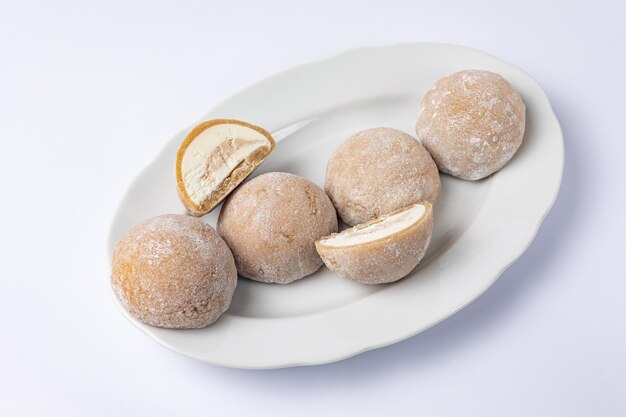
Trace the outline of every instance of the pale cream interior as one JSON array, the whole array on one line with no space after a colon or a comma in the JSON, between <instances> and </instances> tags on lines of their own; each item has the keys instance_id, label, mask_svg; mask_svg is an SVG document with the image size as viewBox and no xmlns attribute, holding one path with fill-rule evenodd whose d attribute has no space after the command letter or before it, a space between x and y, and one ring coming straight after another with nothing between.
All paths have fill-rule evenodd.
<instances>
[{"instance_id":1,"label":"pale cream interior","mask_svg":"<svg viewBox=\"0 0 626 417\"><path fill-rule=\"evenodd\" d=\"M267 138L259 132L248 127L237 124L219 124L210 127L201 132L189 145L182 159L181 169L184 186L191 200L197 204L201 204L232 171L253 152L261 148L271 146Z\"/></svg>"},{"instance_id":2,"label":"pale cream interior","mask_svg":"<svg viewBox=\"0 0 626 417\"><path fill-rule=\"evenodd\" d=\"M323 245L335 247L348 246L365 243L387 237L405 229L420 220L427 210L423 204L418 204L391 216L387 217L381 221L365 227L356 226L329 238L320 241Z\"/></svg>"}]
</instances>

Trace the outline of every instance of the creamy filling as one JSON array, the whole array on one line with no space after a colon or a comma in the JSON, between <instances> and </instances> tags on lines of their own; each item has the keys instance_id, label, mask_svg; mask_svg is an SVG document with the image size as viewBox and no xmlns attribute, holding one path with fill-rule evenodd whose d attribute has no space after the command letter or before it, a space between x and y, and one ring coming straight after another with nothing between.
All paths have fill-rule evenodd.
<instances>
[{"instance_id":1,"label":"creamy filling","mask_svg":"<svg viewBox=\"0 0 626 417\"><path fill-rule=\"evenodd\" d=\"M421 219L425 213L426 209L424 205L418 204L408 209L387 217L380 221L364 227L358 225L326 239L319 241L323 245L335 247L356 245L388 237L409 227Z\"/></svg>"},{"instance_id":2,"label":"creamy filling","mask_svg":"<svg viewBox=\"0 0 626 417\"><path fill-rule=\"evenodd\" d=\"M182 159L181 169L183 180L187 193L192 201L197 204L201 204L215 189L240 164L252 153L264 147L269 148L270 144L267 138L261 133L248 127L236 124L220 124L209 127L199 134L189 145Z\"/></svg>"}]
</instances>

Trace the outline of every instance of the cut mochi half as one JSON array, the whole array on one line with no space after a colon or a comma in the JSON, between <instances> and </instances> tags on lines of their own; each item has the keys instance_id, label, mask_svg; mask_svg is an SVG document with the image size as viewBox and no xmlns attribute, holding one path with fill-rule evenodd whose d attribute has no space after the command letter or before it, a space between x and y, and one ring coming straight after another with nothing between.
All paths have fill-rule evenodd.
<instances>
[{"instance_id":1,"label":"cut mochi half","mask_svg":"<svg viewBox=\"0 0 626 417\"><path fill-rule=\"evenodd\" d=\"M376 284L394 282L408 275L422 259L429 245L433 228L433 220L432 205L427 202L420 202L395 211L371 221L316 240L316 248L326 266L341 277L365 284Z\"/></svg>"},{"instance_id":2,"label":"cut mochi half","mask_svg":"<svg viewBox=\"0 0 626 417\"><path fill-rule=\"evenodd\" d=\"M242 121L227 119L217 119L201 123L192 129L181 144L177 154L175 171L178 194L182 202L190 214L200 216L209 212L265 160L275 147L275 141L269 133L260 127Z\"/></svg>"}]
</instances>

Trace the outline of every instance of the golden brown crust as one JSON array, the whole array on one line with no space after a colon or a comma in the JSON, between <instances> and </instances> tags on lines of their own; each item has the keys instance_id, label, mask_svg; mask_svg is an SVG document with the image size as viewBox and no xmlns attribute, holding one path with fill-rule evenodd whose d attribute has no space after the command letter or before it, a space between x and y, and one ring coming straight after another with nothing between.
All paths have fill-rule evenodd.
<instances>
[{"instance_id":1,"label":"golden brown crust","mask_svg":"<svg viewBox=\"0 0 626 417\"><path fill-rule=\"evenodd\" d=\"M315 249L315 240L337 230L337 219L334 207L328 197L320 187L304 178L288 173L273 172L259 176L243 184L230 194L223 206L218 221L218 231L230 247L234 255L239 274L248 278L262 282L285 284L307 276L318 270L322 262Z\"/></svg>"},{"instance_id":2,"label":"golden brown crust","mask_svg":"<svg viewBox=\"0 0 626 417\"><path fill-rule=\"evenodd\" d=\"M197 124L187 135L181 144L177 153L176 159L175 172L178 195L181 201L190 214L197 216L201 216L210 212L249 175L264 161L275 148L276 144L270 133L260 127L246 122L233 119L216 119ZM244 126L254 130L266 137L270 145L269 148L260 148L250 155L225 178L208 197L201 204L197 204L191 199L186 190L183 179L182 170L182 161L185 151L191 142L201 133L208 128L220 124L236 124Z\"/></svg>"},{"instance_id":3,"label":"golden brown crust","mask_svg":"<svg viewBox=\"0 0 626 417\"><path fill-rule=\"evenodd\" d=\"M394 282L408 275L418 264L425 254L429 244L433 228L433 216L432 205L427 202L420 202L427 209L421 219L409 227L387 237L360 244L337 247L323 244L322 240L332 236L324 237L316 241L316 248L326 266L341 277L365 284L377 284ZM409 206L364 224L354 227L363 228L409 208Z\"/></svg>"},{"instance_id":4,"label":"golden brown crust","mask_svg":"<svg viewBox=\"0 0 626 417\"><path fill-rule=\"evenodd\" d=\"M436 202L440 189L440 179L436 164L421 143L409 134L392 128L375 128L362 131L353 135L337 148L328 163L326 171L325 189L343 221L350 225L361 224L385 214L421 201Z\"/></svg>"},{"instance_id":5,"label":"golden brown crust","mask_svg":"<svg viewBox=\"0 0 626 417\"><path fill-rule=\"evenodd\" d=\"M126 310L140 321L155 326L169 328L200 328L211 324L229 307L237 282L236 268L232 254L226 244L211 226L198 219L192 217L172 214L159 216L148 220L132 228L117 244L113 254L111 282L114 292Z\"/></svg>"},{"instance_id":6,"label":"golden brown crust","mask_svg":"<svg viewBox=\"0 0 626 417\"><path fill-rule=\"evenodd\" d=\"M488 176L502 168L513 156L522 143L525 127L525 106L520 96L506 80L497 74L488 71L464 70L440 79L423 97L416 127L418 137L431 154L441 171L466 180L477 180Z\"/></svg>"}]
</instances>

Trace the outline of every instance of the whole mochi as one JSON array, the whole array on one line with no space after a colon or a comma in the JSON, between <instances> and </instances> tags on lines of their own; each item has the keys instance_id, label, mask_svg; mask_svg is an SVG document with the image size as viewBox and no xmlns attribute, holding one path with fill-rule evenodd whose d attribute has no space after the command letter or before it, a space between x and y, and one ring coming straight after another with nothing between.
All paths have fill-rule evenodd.
<instances>
[{"instance_id":1,"label":"whole mochi","mask_svg":"<svg viewBox=\"0 0 626 417\"><path fill-rule=\"evenodd\" d=\"M286 284L312 274L321 267L322 261L315 248L315 241L319 238L337 231L338 224L335 210L330 200L323 190L312 182L296 175L280 172L273 172L261 175L241 185L228 197L221 210L218 221L218 231L232 250L239 274L245 277L262 282Z\"/></svg>"},{"instance_id":2,"label":"whole mochi","mask_svg":"<svg viewBox=\"0 0 626 417\"><path fill-rule=\"evenodd\" d=\"M380 216L421 201L436 202L440 189L440 179L436 164L421 143L409 134L392 128L381 127L361 131L348 138L343 144L339 146L329 160L326 171L325 188L343 221L352 226L372 220Z\"/></svg>"},{"instance_id":3,"label":"whole mochi","mask_svg":"<svg viewBox=\"0 0 626 417\"><path fill-rule=\"evenodd\" d=\"M418 137L431 154L441 171L465 180L479 180L501 169L513 156L521 145L525 128L525 106L520 96L506 80L499 75L488 71L468 70L452 74L437 81L432 89L428 91L422 100L416 128Z\"/></svg>"},{"instance_id":4,"label":"whole mochi","mask_svg":"<svg viewBox=\"0 0 626 417\"><path fill-rule=\"evenodd\" d=\"M111 282L115 294L123 306L132 316L149 325L168 328L201 328L213 323L229 307L237 282L236 266L231 252L226 244L213 228L199 219L181 215L169 214L152 218L134 227L118 242L113 253Z\"/></svg>"}]
</instances>

